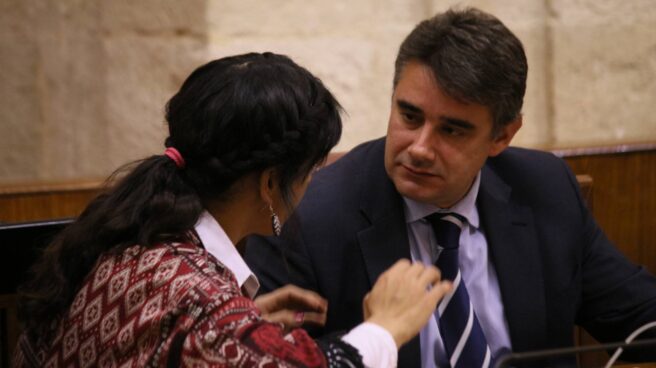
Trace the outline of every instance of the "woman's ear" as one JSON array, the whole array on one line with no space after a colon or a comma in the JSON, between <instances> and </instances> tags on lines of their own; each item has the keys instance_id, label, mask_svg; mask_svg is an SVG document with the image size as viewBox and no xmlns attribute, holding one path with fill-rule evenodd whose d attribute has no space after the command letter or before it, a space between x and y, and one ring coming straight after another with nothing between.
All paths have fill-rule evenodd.
<instances>
[{"instance_id":1,"label":"woman's ear","mask_svg":"<svg viewBox=\"0 0 656 368\"><path fill-rule=\"evenodd\" d=\"M260 175L259 181L259 185L260 195L263 201L267 204L271 206L273 204L274 192L275 171L273 168L269 168L262 171Z\"/></svg>"}]
</instances>

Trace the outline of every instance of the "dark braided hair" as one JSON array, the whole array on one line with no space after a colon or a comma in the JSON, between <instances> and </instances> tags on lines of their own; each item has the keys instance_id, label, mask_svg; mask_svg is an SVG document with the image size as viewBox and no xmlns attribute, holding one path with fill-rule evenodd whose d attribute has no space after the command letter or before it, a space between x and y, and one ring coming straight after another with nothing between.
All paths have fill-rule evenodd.
<instances>
[{"instance_id":1,"label":"dark braided hair","mask_svg":"<svg viewBox=\"0 0 656 368\"><path fill-rule=\"evenodd\" d=\"M166 146L175 146L189 162L183 176L203 195L218 196L237 179L249 172L275 166L280 172L280 185L288 201L292 182L302 176L307 175L316 164L323 159L340 138L341 128L338 103L318 79L283 56L266 53L261 55L249 54L225 58L208 63L191 74L178 93L168 102L167 117L171 134L166 141Z\"/></svg>"},{"instance_id":2,"label":"dark braided hair","mask_svg":"<svg viewBox=\"0 0 656 368\"><path fill-rule=\"evenodd\" d=\"M167 104L166 116L170 132L164 145L177 148L187 164L181 170L165 155L157 155L122 168L110 177L108 189L92 201L76 221L63 230L44 253L32 270L32 278L20 290L20 318L32 337L46 338L51 333L50 326L67 310L83 280L103 253L120 251L134 244L149 246L165 240L176 240L195 225L207 200L221 200L236 181L243 176L269 168L277 169L278 183L286 203L291 206L292 185L299 179L306 178L314 167L324 159L341 137L340 106L320 80L285 56L268 53L251 53L215 60L196 69Z\"/></svg>"}]
</instances>

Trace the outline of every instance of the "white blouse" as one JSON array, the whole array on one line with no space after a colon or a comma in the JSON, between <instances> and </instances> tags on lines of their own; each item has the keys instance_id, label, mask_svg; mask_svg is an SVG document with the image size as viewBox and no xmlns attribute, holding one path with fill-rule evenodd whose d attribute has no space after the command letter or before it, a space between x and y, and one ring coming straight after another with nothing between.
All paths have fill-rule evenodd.
<instances>
[{"instance_id":1,"label":"white blouse","mask_svg":"<svg viewBox=\"0 0 656 368\"><path fill-rule=\"evenodd\" d=\"M259 288L259 282L239 253L236 248L220 225L206 210L200 217L195 226L196 231L206 250L227 267L234 275L243 292L252 299ZM398 350L391 334L379 325L367 322L363 322L343 336L342 340L355 347L363 358L363 362L366 367L374 367L389 368L396 367Z\"/></svg>"}]
</instances>

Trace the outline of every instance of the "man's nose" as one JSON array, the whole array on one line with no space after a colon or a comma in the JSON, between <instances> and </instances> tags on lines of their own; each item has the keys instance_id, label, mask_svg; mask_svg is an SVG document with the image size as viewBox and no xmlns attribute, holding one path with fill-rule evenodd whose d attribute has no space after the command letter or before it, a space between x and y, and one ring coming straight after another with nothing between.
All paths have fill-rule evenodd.
<instances>
[{"instance_id":1,"label":"man's nose","mask_svg":"<svg viewBox=\"0 0 656 368\"><path fill-rule=\"evenodd\" d=\"M408 152L412 160L418 162L433 161L435 157L434 145L436 144L435 140L435 136L432 131L432 129L429 124L424 124L421 129L417 130L417 133L412 143L408 148Z\"/></svg>"}]
</instances>

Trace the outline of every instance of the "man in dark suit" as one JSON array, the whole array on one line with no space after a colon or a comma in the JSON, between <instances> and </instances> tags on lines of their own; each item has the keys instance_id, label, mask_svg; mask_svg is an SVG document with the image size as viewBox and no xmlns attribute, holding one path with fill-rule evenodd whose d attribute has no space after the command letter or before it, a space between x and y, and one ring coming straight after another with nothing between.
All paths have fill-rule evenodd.
<instances>
[{"instance_id":1,"label":"man in dark suit","mask_svg":"<svg viewBox=\"0 0 656 368\"><path fill-rule=\"evenodd\" d=\"M507 147L522 124L521 108L525 89L527 66L522 44L497 18L472 8L439 14L419 24L401 45L395 66L394 87L387 137L361 145L333 164L316 173L304 197L280 238L250 238L246 258L267 291L290 282L318 292L329 300L327 324L316 335L346 330L362 321L362 300L380 274L401 257L439 265L450 249L434 218L456 224L460 232L456 239L458 251L454 294L462 284L469 313L465 329L452 344L445 310L440 308L418 336L399 351L399 367L464 366L462 358L474 353L474 344L483 346L481 365L491 364L507 351L525 351L573 345L573 325L581 325L601 341L622 340L642 324L656 320L656 279L642 268L629 263L611 244L591 216L582 199L574 176L563 161L548 153ZM624 358L656 359L656 349L650 348ZM548 365L575 363L569 358L541 362ZM470 341L478 328L476 342Z\"/></svg>"}]
</instances>

